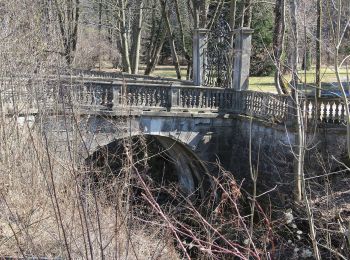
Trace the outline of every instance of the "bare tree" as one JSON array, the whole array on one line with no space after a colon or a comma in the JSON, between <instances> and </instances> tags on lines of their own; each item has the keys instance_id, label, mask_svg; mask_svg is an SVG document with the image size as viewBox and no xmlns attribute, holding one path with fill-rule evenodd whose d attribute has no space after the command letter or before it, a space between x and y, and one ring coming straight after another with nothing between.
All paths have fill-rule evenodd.
<instances>
[{"instance_id":1,"label":"bare tree","mask_svg":"<svg viewBox=\"0 0 350 260\"><path fill-rule=\"evenodd\" d=\"M194 25L194 28L206 28L207 24L207 17L209 5L209 1L207 0L192 0L193 6Z\"/></svg>"},{"instance_id":2,"label":"bare tree","mask_svg":"<svg viewBox=\"0 0 350 260\"><path fill-rule=\"evenodd\" d=\"M316 95L317 97L321 97L321 67L322 49L321 45L322 41L322 18L323 14L322 7L322 0L317 0L317 23L316 42Z\"/></svg>"},{"instance_id":3,"label":"bare tree","mask_svg":"<svg viewBox=\"0 0 350 260\"><path fill-rule=\"evenodd\" d=\"M123 65L123 71L129 73L131 73L130 59L129 56L129 45L128 28L126 19L126 10L127 0L118 0L120 8L119 9L119 14L118 18L119 22L119 26L121 41L121 46Z\"/></svg>"},{"instance_id":4,"label":"bare tree","mask_svg":"<svg viewBox=\"0 0 350 260\"><path fill-rule=\"evenodd\" d=\"M292 72L292 82L297 83L298 78L297 74L298 72L298 68L299 48L299 40L298 21L297 17L298 9L298 0L291 0L289 1L291 16L291 24L292 44L293 47L292 52L292 62L291 66Z\"/></svg>"},{"instance_id":5,"label":"bare tree","mask_svg":"<svg viewBox=\"0 0 350 260\"><path fill-rule=\"evenodd\" d=\"M160 4L161 4L163 18L165 22L166 28L168 32L169 37L169 41L172 57L173 64L175 68L178 80L179 79L181 79L181 70L178 56L175 43L175 37L171 26L169 17L169 13L166 6L166 1L164 0L160 0Z\"/></svg>"},{"instance_id":6,"label":"bare tree","mask_svg":"<svg viewBox=\"0 0 350 260\"><path fill-rule=\"evenodd\" d=\"M341 62L340 59L340 50L346 33L350 27L350 22L349 18L345 23L341 20L345 11L345 15L349 15L350 11L350 6L343 4L342 0L337 1L332 3L327 2L328 18L331 24L331 28L333 39L332 38L333 43L334 57L334 67L340 92L344 103L344 109L346 114L347 128L347 150L349 160L350 158L350 112L349 107L350 103L346 92L344 84L340 76L340 69L344 63L350 56L346 56ZM336 14L335 19L331 15L332 11Z\"/></svg>"},{"instance_id":7,"label":"bare tree","mask_svg":"<svg viewBox=\"0 0 350 260\"><path fill-rule=\"evenodd\" d=\"M231 0L230 5L230 25L231 31L234 31L235 27L236 20L237 4L237 0ZM232 32L231 39L231 46L233 46L234 42L234 36Z\"/></svg>"},{"instance_id":8,"label":"bare tree","mask_svg":"<svg viewBox=\"0 0 350 260\"><path fill-rule=\"evenodd\" d=\"M242 13L242 21L241 23L242 27L251 27L252 17L252 0L245 0Z\"/></svg>"},{"instance_id":9,"label":"bare tree","mask_svg":"<svg viewBox=\"0 0 350 260\"><path fill-rule=\"evenodd\" d=\"M180 46L187 62L187 68L186 79L188 79L189 80L191 75L192 61L191 57L188 51L186 46L184 29L183 22L180 9L179 0L174 0L176 11L177 18L179 27L179 30L181 42Z\"/></svg>"},{"instance_id":10,"label":"bare tree","mask_svg":"<svg viewBox=\"0 0 350 260\"><path fill-rule=\"evenodd\" d=\"M151 28L149 32L149 40L147 44L147 48L148 50L146 54L146 64L145 75L148 75L153 72L157 64L160 57L161 51L165 42L167 34L167 31L164 24L164 20L162 16L158 17L158 12L162 12L156 8L159 3L158 0L154 0L153 3L152 13Z\"/></svg>"},{"instance_id":11,"label":"bare tree","mask_svg":"<svg viewBox=\"0 0 350 260\"><path fill-rule=\"evenodd\" d=\"M76 49L78 38L78 25L80 12L79 5L80 0L54 0L55 5L57 13L59 26L63 44L63 50L64 48L63 54L69 66L71 65L74 59L74 53Z\"/></svg>"},{"instance_id":12,"label":"bare tree","mask_svg":"<svg viewBox=\"0 0 350 260\"><path fill-rule=\"evenodd\" d=\"M136 16L134 29L133 32L133 36L132 55L132 73L134 74L138 74L139 65L141 48L141 36L143 21L143 16L144 0L138 0L136 5L140 7Z\"/></svg>"},{"instance_id":13,"label":"bare tree","mask_svg":"<svg viewBox=\"0 0 350 260\"><path fill-rule=\"evenodd\" d=\"M276 0L275 9L275 23L273 39L274 60L275 60L276 69L274 78L277 91L280 94L285 94L288 92L283 82L282 75L282 65L281 60L283 51L285 31L285 0Z\"/></svg>"}]
</instances>

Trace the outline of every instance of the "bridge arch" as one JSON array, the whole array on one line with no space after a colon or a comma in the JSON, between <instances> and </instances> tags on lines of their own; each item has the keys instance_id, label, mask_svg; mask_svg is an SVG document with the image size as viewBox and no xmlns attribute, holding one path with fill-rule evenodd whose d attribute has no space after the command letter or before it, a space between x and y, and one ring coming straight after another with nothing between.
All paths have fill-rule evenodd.
<instances>
[{"instance_id":1,"label":"bridge arch","mask_svg":"<svg viewBox=\"0 0 350 260\"><path fill-rule=\"evenodd\" d=\"M122 137L111 139L107 138L102 145L100 145L89 152L89 156L85 158L85 163L89 163L97 167L110 162L111 158L114 160L119 160L119 164L126 152L131 153L136 158L132 159L137 162L146 161L147 165L146 170L144 165L138 164L135 167L140 167L142 171L146 171L154 181L167 183L170 182L175 183L183 194L192 198L197 197L204 198L206 192L210 185L208 169L191 148L188 144L184 143L178 139L168 136L149 134L140 134L135 132L126 137ZM142 159L137 157L142 155ZM160 169L161 165L164 168Z\"/></svg>"}]
</instances>

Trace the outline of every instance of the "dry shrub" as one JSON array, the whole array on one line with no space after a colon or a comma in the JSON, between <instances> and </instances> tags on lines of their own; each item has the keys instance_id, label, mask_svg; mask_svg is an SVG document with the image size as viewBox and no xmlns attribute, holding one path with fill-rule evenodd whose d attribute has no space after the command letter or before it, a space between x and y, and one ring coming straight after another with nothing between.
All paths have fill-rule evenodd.
<instances>
[{"instance_id":1,"label":"dry shrub","mask_svg":"<svg viewBox=\"0 0 350 260\"><path fill-rule=\"evenodd\" d=\"M115 43L111 43L108 39L104 33L99 34L98 30L90 29L89 28L80 31L80 40L78 43L77 50L75 55L74 66L81 69L90 69L97 68L101 65L102 68L108 68L112 67L117 69L121 63L121 56Z\"/></svg>"},{"instance_id":2,"label":"dry shrub","mask_svg":"<svg viewBox=\"0 0 350 260\"><path fill-rule=\"evenodd\" d=\"M250 233L250 222L241 203L247 198L241 194L241 187L236 182L232 174L220 168L218 176L207 176L213 185L204 200L198 197L184 195L180 190L177 183L159 184L147 176L151 168L148 164L147 144L143 137L122 139L122 149L106 154L102 165L96 166L94 162L83 165L76 160L76 156L79 152L72 145L69 157L59 153L59 146L42 132L42 122L38 116L34 125L30 120L18 125L18 117L3 117L1 136L2 144L0 148L0 167L5 173L1 175L0 214L1 231L0 238L0 255L23 256L38 256L74 258L118 259L128 257L132 259L163 259L167 258L176 259L180 257L206 259L259 258L276 253L274 245L276 238L270 219L258 204L254 226L254 232ZM110 158L118 158L119 166L115 167ZM160 199L159 194L167 194ZM77 133L71 135L80 138Z\"/></svg>"},{"instance_id":3,"label":"dry shrub","mask_svg":"<svg viewBox=\"0 0 350 260\"><path fill-rule=\"evenodd\" d=\"M65 159L54 151L55 147L46 142L46 137L42 134L40 122L33 124L28 121L19 125L17 116L9 117L2 116L1 128L0 167L2 172L0 179L0 256L37 256L73 258L117 259L124 258L128 255L130 259L148 259L152 257L159 259L164 259L170 255L176 256L171 241L163 229L156 227L152 228L141 224L136 220L130 218L128 204L124 195L125 181L121 176L107 186L96 189L86 189L86 179L87 169L73 164ZM116 191L115 195L111 193L106 201L106 193L110 191Z\"/></svg>"}]
</instances>

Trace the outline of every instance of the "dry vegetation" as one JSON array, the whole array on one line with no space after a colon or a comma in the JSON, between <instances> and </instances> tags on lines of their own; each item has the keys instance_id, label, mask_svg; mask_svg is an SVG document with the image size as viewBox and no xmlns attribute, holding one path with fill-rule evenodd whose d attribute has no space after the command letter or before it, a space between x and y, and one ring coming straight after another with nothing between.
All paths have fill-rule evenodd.
<instances>
[{"instance_id":1,"label":"dry vegetation","mask_svg":"<svg viewBox=\"0 0 350 260\"><path fill-rule=\"evenodd\" d=\"M57 151L57 144L48 139L41 130L43 124L15 116L3 117L1 123L1 151L0 163L1 170L0 203L0 251L2 256L26 257L31 256L60 257L67 259L182 259L231 259L235 257L242 259L286 258L293 259L312 257L312 247L308 236L309 222L305 218L304 205L285 211L280 211L265 202L264 197L256 198L237 184L232 174L219 167L219 175L209 177L213 185L204 200L188 197L180 192L176 182L171 182L164 185L153 180L149 176L152 167L148 163L147 156L149 143L144 137L126 138L120 141L119 148L112 151L102 150L100 157L82 164L77 163L77 151L73 145L68 157ZM348 252L347 227L348 219L346 206L348 202L339 203L339 199L346 199L348 191L334 193L326 194L318 182L307 182L313 187L319 187L319 192L315 189L310 193L320 246L323 256L345 258ZM344 205L341 209L332 205ZM252 211L253 200L256 208ZM339 191L340 187L333 187Z\"/></svg>"},{"instance_id":2,"label":"dry vegetation","mask_svg":"<svg viewBox=\"0 0 350 260\"><path fill-rule=\"evenodd\" d=\"M55 150L55 145L49 143L40 130L41 125L27 121L19 125L15 117L3 118L1 132L1 178L0 251L2 256L36 256L96 259L174 259L185 257L222 259L237 256L244 259L250 255L256 258L267 254L277 238L267 215L259 208L257 213L259 220L254 226L254 234L250 230L248 218L242 215L240 203L241 196L240 189L231 175L223 171L220 177L212 179L216 187L206 201L195 201L186 197L177 191L176 182L165 186L157 184L146 176L147 161L141 165L136 161L138 157L133 151L144 155L145 143L140 139L136 142L125 139L118 153L104 155L113 158L118 157L120 167L110 167L111 159L107 160L106 164L95 166L87 164L83 166L73 163L76 150L72 149L68 160ZM158 200L160 193L166 194L166 199Z\"/></svg>"},{"instance_id":3,"label":"dry vegetation","mask_svg":"<svg viewBox=\"0 0 350 260\"><path fill-rule=\"evenodd\" d=\"M125 258L128 254L131 259L164 259L169 257L176 258L177 254L172 244L172 238L166 234L164 229L154 226L150 230L148 225L142 224L130 214L129 196L125 196L130 190L128 181L120 174L98 189L93 184L88 186L87 169L78 166L54 153L40 133L40 125L27 122L18 126L15 116L2 121L1 136L1 178L0 251L2 256L38 256L71 258L102 259L116 259Z\"/></svg>"},{"instance_id":4,"label":"dry vegetation","mask_svg":"<svg viewBox=\"0 0 350 260\"><path fill-rule=\"evenodd\" d=\"M141 135L135 144L134 139L124 139L120 153L104 154L107 159L103 165L83 163L77 158L78 148L72 145L70 151L63 156L57 151L57 147L44 133L42 120L47 116L45 106L34 120L32 116L22 117L32 108L30 103L21 101L13 93L23 91L33 103L41 103L45 81L40 84L31 84L32 80L51 75L60 76L60 71L69 68L63 54L62 38L54 9L46 10L45 1L20 0L0 1L0 97L0 256L25 257L33 256L58 257L65 259L216 259L285 259L312 258L313 249L309 234L310 223L315 226L317 242L323 258L348 259L350 254L348 177L345 173L337 185L331 185L327 175L334 174L327 168L322 173L325 177L324 183L318 180L306 181L306 194L315 221L310 222L305 211L305 202L295 205L292 210L276 209L264 200L264 195L258 198L242 188L232 174L217 166L221 170L209 177L212 185L204 200L189 198L179 191L175 182L163 186L149 178L147 173L152 170L147 160L139 161L140 156L145 155L149 145ZM78 42L74 64L82 68L91 68L106 57L114 57L108 62L121 63L118 51L106 41L96 41L97 33L89 30L78 31L87 40ZM6 99L18 101L9 114L4 113L4 109L9 109L8 104L2 102ZM119 161L118 168L112 167L113 157L117 157ZM158 199L161 193L166 195L164 200ZM25 80L17 80L22 75L28 76Z\"/></svg>"}]
</instances>

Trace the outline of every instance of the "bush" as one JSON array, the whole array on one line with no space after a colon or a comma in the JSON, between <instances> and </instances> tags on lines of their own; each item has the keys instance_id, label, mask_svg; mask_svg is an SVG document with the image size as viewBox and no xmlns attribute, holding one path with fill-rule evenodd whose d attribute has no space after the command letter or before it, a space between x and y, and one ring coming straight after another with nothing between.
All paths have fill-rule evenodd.
<instances>
[{"instance_id":1,"label":"bush","mask_svg":"<svg viewBox=\"0 0 350 260\"><path fill-rule=\"evenodd\" d=\"M274 22L274 16L272 7L258 4L253 8L257 10L252 12L254 13L251 26L254 30L252 42L252 46L251 69L251 75L256 76L264 76L272 74L274 70L274 65L270 57L270 53L272 53L273 30Z\"/></svg>"}]
</instances>

